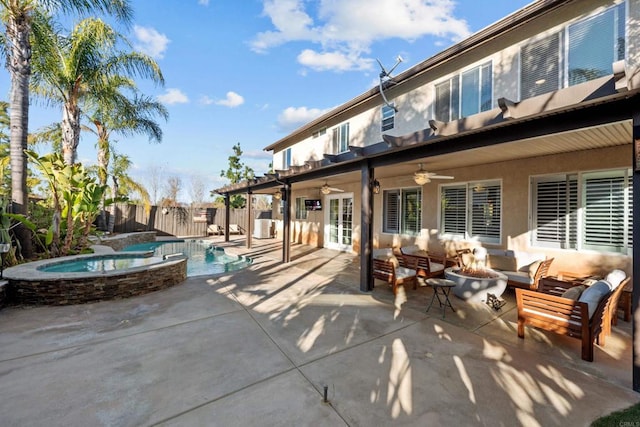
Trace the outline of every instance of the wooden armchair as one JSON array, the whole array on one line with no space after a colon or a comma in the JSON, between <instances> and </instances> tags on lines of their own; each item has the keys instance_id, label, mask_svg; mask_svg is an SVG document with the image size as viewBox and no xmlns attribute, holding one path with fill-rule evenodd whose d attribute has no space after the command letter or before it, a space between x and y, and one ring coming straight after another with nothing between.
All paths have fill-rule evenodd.
<instances>
[{"instance_id":1,"label":"wooden armchair","mask_svg":"<svg viewBox=\"0 0 640 427\"><path fill-rule=\"evenodd\" d=\"M374 256L373 261L373 274L374 278L381 280L392 285L393 294L396 295L398 285L407 285L413 284L413 289L417 289L417 257L401 256L397 258L391 253L390 255L380 256Z\"/></svg>"},{"instance_id":2,"label":"wooden armchair","mask_svg":"<svg viewBox=\"0 0 640 427\"><path fill-rule=\"evenodd\" d=\"M555 294L544 292L544 285L539 291L516 288L516 297L518 317L518 337L524 338L524 327L527 325L552 332L580 339L582 343L582 360L593 361L594 353L593 347L594 341L601 346L605 346L605 336L610 334L611 328L612 315L617 315L617 304L623 289L630 278L626 278L623 282L607 295L601 299L591 317L589 317L588 303L564 297L558 295L558 283L553 287Z\"/></svg>"},{"instance_id":3,"label":"wooden armchair","mask_svg":"<svg viewBox=\"0 0 640 427\"><path fill-rule=\"evenodd\" d=\"M444 270L446 266L447 259L445 254L440 254L430 253L420 250L411 250L412 247L407 248L403 247L400 250L406 262L417 263L417 276L425 279L444 276Z\"/></svg>"}]
</instances>

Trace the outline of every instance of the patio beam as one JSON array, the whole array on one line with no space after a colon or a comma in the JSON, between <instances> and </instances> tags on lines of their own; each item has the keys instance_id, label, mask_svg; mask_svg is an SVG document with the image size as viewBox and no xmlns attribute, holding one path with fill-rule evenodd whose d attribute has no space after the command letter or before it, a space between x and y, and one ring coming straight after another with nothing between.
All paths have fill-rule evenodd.
<instances>
[{"instance_id":1,"label":"patio beam","mask_svg":"<svg viewBox=\"0 0 640 427\"><path fill-rule=\"evenodd\" d=\"M291 234L290 203L291 191L290 184L286 181L282 191L282 196L281 203L283 203L283 241L282 248L283 252L282 261L284 263L290 263L290 257Z\"/></svg>"},{"instance_id":2,"label":"patio beam","mask_svg":"<svg viewBox=\"0 0 640 427\"><path fill-rule=\"evenodd\" d=\"M252 204L252 192L250 188L247 193L247 209L245 229L246 229L246 248L251 250L252 244L252 213L253 209Z\"/></svg>"},{"instance_id":3,"label":"patio beam","mask_svg":"<svg viewBox=\"0 0 640 427\"><path fill-rule=\"evenodd\" d=\"M224 197L225 209L224 235L225 236L224 240L225 242L229 242L229 233L230 211L230 193L225 193Z\"/></svg>"}]
</instances>

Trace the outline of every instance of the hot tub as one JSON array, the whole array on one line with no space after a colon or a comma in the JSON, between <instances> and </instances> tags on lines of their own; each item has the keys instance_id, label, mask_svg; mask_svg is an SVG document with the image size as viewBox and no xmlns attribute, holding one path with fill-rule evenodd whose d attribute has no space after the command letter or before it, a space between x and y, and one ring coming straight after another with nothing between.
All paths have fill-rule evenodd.
<instances>
[{"instance_id":1,"label":"hot tub","mask_svg":"<svg viewBox=\"0 0 640 427\"><path fill-rule=\"evenodd\" d=\"M22 264L5 270L4 277L9 281L8 290L9 303L35 305L64 305L85 303L124 298L140 295L174 286L186 280L187 257L181 254L174 256L156 257L150 252L143 253L119 253L80 255L45 260Z\"/></svg>"}]
</instances>

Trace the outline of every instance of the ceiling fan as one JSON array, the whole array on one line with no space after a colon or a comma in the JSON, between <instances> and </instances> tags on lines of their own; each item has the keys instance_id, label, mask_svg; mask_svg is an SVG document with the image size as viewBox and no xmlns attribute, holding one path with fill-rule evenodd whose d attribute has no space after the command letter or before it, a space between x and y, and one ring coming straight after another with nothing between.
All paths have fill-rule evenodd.
<instances>
[{"instance_id":1,"label":"ceiling fan","mask_svg":"<svg viewBox=\"0 0 640 427\"><path fill-rule=\"evenodd\" d=\"M455 177L451 176L439 175L435 173L430 172L423 170L422 163L420 163L419 168L414 174L413 178L416 184L421 185L428 183L433 179L452 179Z\"/></svg>"},{"instance_id":2,"label":"ceiling fan","mask_svg":"<svg viewBox=\"0 0 640 427\"><path fill-rule=\"evenodd\" d=\"M344 190L338 188L330 187L326 181L325 180L325 184L320 188L321 193L326 195L330 194L332 192L344 192Z\"/></svg>"}]
</instances>

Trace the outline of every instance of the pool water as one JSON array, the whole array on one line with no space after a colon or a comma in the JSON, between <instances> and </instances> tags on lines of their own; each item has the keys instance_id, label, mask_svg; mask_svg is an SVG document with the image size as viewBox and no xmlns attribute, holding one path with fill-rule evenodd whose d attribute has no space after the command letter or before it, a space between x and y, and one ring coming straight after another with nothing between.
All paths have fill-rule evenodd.
<instances>
[{"instance_id":1,"label":"pool water","mask_svg":"<svg viewBox=\"0 0 640 427\"><path fill-rule=\"evenodd\" d=\"M158 257L122 256L110 256L106 255L98 258L93 257L91 258L48 264L37 268L40 271L47 272L70 273L95 272L104 272L125 269L150 265L159 262Z\"/></svg>"},{"instance_id":2,"label":"pool water","mask_svg":"<svg viewBox=\"0 0 640 427\"><path fill-rule=\"evenodd\" d=\"M154 256L161 256L182 253L186 255L188 259L187 264L187 276L193 276L222 273L239 270L246 267L252 263L249 258L226 254L223 248L216 247L209 242L201 240L172 240L170 241L160 241L131 245L123 249L123 251L154 251Z\"/></svg>"}]
</instances>

